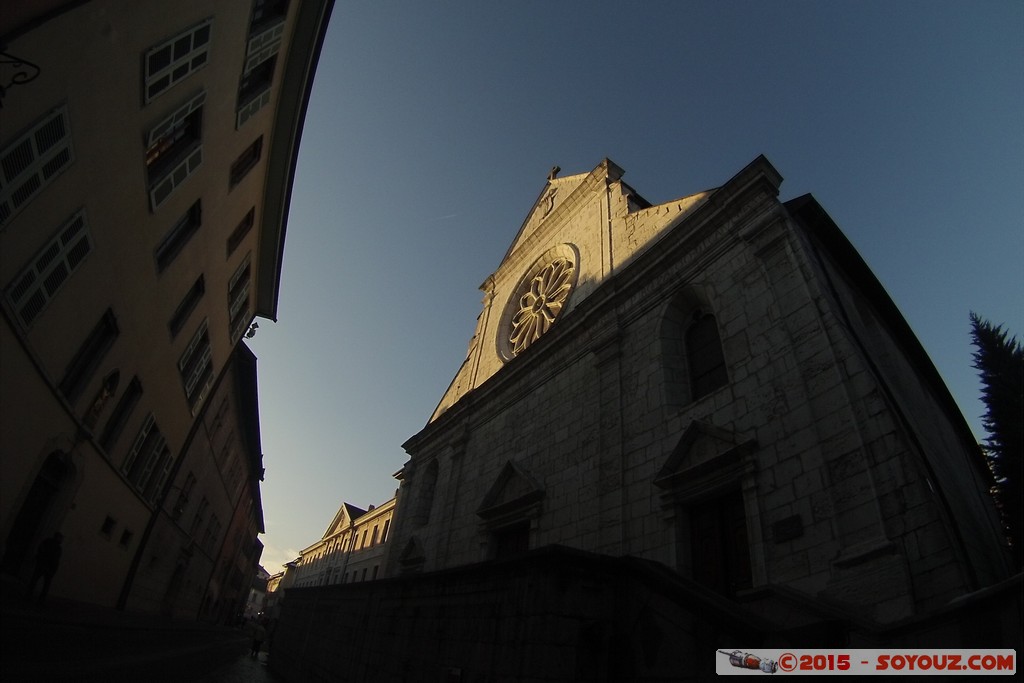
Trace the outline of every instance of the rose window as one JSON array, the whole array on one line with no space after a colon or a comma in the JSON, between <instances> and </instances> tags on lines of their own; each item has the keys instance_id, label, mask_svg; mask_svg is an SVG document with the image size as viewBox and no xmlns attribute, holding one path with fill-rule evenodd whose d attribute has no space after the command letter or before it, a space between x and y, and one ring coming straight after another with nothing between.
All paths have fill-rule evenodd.
<instances>
[{"instance_id":1,"label":"rose window","mask_svg":"<svg viewBox=\"0 0 1024 683\"><path fill-rule=\"evenodd\" d=\"M527 283L518 303L518 310L512 317L509 338L512 354L516 356L547 331L562 309L572 288L575 265L569 258L558 257L542 269Z\"/></svg>"}]
</instances>

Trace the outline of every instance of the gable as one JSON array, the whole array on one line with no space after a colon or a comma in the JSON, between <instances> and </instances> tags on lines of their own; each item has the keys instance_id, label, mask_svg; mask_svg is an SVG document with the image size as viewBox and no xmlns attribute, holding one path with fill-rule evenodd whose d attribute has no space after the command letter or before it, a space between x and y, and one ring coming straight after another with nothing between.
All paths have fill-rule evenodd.
<instances>
[{"instance_id":1,"label":"gable","mask_svg":"<svg viewBox=\"0 0 1024 683\"><path fill-rule=\"evenodd\" d=\"M555 177L560 169L556 166L552 170L546 182L511 244L504 257L503 261L519 248L550 217L556 213L556 208L562 205L565 201L588 177L591 173L583 173L561 178Z\"/></svg>"},{"instance_id":2,"label":"gable","mask_svg":"<svg viewBox=\"0 0 1024 683\"><path fill-rule=\"evenodd\" d=\"M343 502L322 538L325 539L338 533L351 526L354 521L366 513L366 511L346 502Z\"/></svg>"},{"instance_id":3,"label":"gable","mask_svg":"<svg viewBox=\"0 0 1024 683\"><path fill-rule=\"evenodd\" d=\"M755 445L753 440L741 441L730 431L695 419L687 428L655 478L654 485L666 490L685 488L697 481L704 488L713 489L717 483L736 480L748 465L745 455L752 451Z\"/></svg>"},{"instance_id":4,"label":"gable","mask_svg":"<svg viewBox=\"0 0 1024 683\"><path fill-rule=\"evenodd\" d=\"M510 517L526 518L533 515L544 496L544 489L527 471L508 460L484 497L477 511L480 517L489 521L503 520Z\"/></svg>"}]
</instances>

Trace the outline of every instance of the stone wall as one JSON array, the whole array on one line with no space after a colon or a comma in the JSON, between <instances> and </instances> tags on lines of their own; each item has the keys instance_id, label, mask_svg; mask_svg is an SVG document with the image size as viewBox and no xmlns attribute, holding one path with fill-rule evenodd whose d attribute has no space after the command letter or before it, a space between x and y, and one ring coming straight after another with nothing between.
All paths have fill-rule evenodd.
<instances>
[{"instance_id":1,"label":"stone wall","mask_svg":"<svg viewBox=\"0 0 1024 683\"><path fill-rule=\"evenodd\" d=\"M546 548L509 562L478 565L412 577L341 586L289 590L271 644L270 667L290 681L445 682L486 683L643 680L648 681L698 680L714 674L715 647L762 643L770 623L679 580L666 581L658 569L635 559L602 557L561 548Z\"/></svg>"}]
</instances>

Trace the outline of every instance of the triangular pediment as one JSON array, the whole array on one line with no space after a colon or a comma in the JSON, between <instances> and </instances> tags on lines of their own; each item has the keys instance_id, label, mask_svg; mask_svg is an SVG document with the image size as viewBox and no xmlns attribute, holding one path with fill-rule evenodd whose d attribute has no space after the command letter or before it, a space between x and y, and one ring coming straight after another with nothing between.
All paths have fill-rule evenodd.
<instances>
[{"instance_id":1,"label":"triangular pediment","mask_svg":"<svg viewBox=\"0 0 1024 683\"><path fill-rule=\"evenodd\" d=\"M425 558L425 554L422 545L417 537L414 536L409 539L399 556L400 562L421 561Z\"/></svg>"},{"instance_id":2,"label":"triangular pediment","mask_svg":"<svg viewBox=\"0 0 1024 683\"><path fill-rule=\"evenodd\" d=\"M350 526L354 520L366 513L366 511L344 501L339 509L322 538L326 539L342 531Z\"/></svg>"},{"instance_id":3,"label":"triangular pediment","mask_svg":"<svg viewBox=\"0 0 1024 683\"><path fill-rule=\"evenodd\" d=\"M732 432L705 422L695 420L687 427L676 446L655 478L654 484L662 488L674 488L682 481L706 476L709 472L735 470L734 474L738 476L743 465L743 455L754 447L754 441L742 441Z\"/></svg>"},{"instance_id":4,"label":"triangular pediment","mask_svg":"<svg viewBox=\"0 0 1024 683\"><path fill-rule=\"evenodd\" d=\"M555 167L539 194L506 254L506 257L513 252L523 243L550 217L555 214L556 210L587 178L591 173L582 173L560 178L554 176L557 171Z\"/></svg>"},{"instance_id":5,"label":"triangular pediment","mask_svg":"<svg viewBox=\"0 0 1024 683\"><path fill-rule=\"evenodd\" d=\"M544 495L544 491L540 484L527 472L518 465L508 461L484 497L476 513L482 517L489 518L507 514L512 511L523 510L532 506L542 499Z\"/></svg>"}]
</instances>

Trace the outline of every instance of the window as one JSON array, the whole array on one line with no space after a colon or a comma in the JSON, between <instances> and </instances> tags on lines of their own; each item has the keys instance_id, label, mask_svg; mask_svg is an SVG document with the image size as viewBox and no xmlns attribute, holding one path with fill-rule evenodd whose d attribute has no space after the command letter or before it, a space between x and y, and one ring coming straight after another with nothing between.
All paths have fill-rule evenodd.
<instances>
[{"instance_id":1,"label":"window","mask_svg":"<svg viewBox=\"0 0 1024 683\"><path fill-rule=\"evenodd\" d=\"M367 533L368 533L366 529L364 529L362 533L361 539L360 542L360 548L366 548L367 546Z\"/></svg>"},{"instance_id":2,"label":"window","mask_svg":"<svg viewBox=\"0 0 1024 683\"><path fill-rule=\"evenodd\" d=\"M186 480L181 488L176 502L171 512L172 519L177 520L181 517L187 507L192 490L197 480L193 472L189 471Z\"/></svg>"},{"instance_id":3,"label":"window","mask_svg":"<svg viewBox=\"0 0 1024 683\"><path fill-rule=\"evenodd\" d=\"M270 57L256 65L242 76L239 87L236 111L236 129L240 127L261 109L271 102L271 89L276 63L276 55Z\"/></svg>"},{"instance_id":4,"label":"window","mask_svg":"<svg viewBox=\"0 0 1024 683\"><path fill-rule=\"evenodd\" d=\"M83 343L68 366L59 384L60 391L71 402L78 398L113 344L119 333L116 319L111 309L107 309L97 324Z\"/></svg>"},{"instance_id":5,"label":"window","mask_svg":"<svg viewBox=\"0 0 1024 683\"><path fill-rule=\"evenodd\" d=\"M189 406L194 416L213 383L213 373L210 340L208 330L208 321L204 319L180 359L178 365Z\"/></svg>"},{"instance_id":6,"label":"window","mask_svg":"<svg viewBox=\"0 0 1024 683\"><path fill-rule=\"evenodd\" d=\"M263 28L283 21L287 15L288 5L288 0L254 0L250 25L250 35L256 33Z\"/></svg>"},{"instance_id":7,"label":"window","mask_svg":"<svg viewBox=\"0 0 1024 683\"><path fill-rule=\"evenodd\" d=\"M122 471L134 487L149 501L155 500L169 472L171 461L171 455L165 439L161 433L151 413L144 422L122 466Z\"/></svg>"},{"instance_id":8,"label":"window","mask_svg":"<svg viewBox=\"0 0 1024 683\"><path fill-rule=\"evenodd\" d=\"M119 543L121 547L126 549L130 546L133 536L133 532L128 530L124 530L121 535Z\"/></svg>"},{"instance_id":9,"label":"window","mask_svg":"<svg viewBox=\"0 0 1024 683\"><path fill-rule=\"evenodd\" d=\"M288 4L287 0L254 0L249 32L249 37L246 49L246 58L244 70L247 73L279 51L282 43L285 28L284 23L287 14Z\"/></svg>"},{"instance_id":10,"label":"window","mask_svg":"<svg viewBox=\"0 0 1024 683\"><path fill-rule=\"evenodd\" d=\"M227 241L227 257L230 257L254 226L254 206L247 213L243 219L239 224L232 232Z\"/></svg>"},{"instance_id":11,"label":"window","mask_svg":"<svg viewBox=\"0 0 1024 683\"><path fill-rule=\"evenodd\" d=\"M212 554L215 544L220 532L221 524L216 514L212 514L201 543L201 545L207 552Z\"/></svg>"},{"instance_id":12,"label":"window","mask_svg":"<svg viewBox=\"0 0 1024 683\"><path fill-rule=\"evenodd\" d=\"M249 294L251 278L251 252L245 258L230 280L228 293L229 329L230 339L234 342L238 340L250 321L251 317L249 301Z\"/></svg>"},{"instance_id":13,"label":"window","mask_svg":"<svg viewBox=\"0 0 1024 683\"><path fill-rule=\"evenodd\" d=\"M207 60L212 19L208 19L149 49L144 56L144 103L148 103L165 91L206 64Z\"/></svg>"},{"instance_id":14,"label":"window","mask_svg":"<svg viewBox=\"0 0 1024 683\"><path fill-rule=\"evenodd\" d=\"M78 268L92 249L93 245L86 222L84 211L80 210L64 223L56 235L33 258L31 262L7 289L7 299L23 323L28 326L45 308L50 301Z\"/></svg>"},{"instance_id":15,"label":"window","mask_svg":"<svg viewBox=\"0 0 1024 683\"><path fill-rule=\"evenodd\" d=\"M168 324L169 330L172 338L174 338L187 321L189 316L203 296L205 292L205 283L204 276L200 275L181 301L177 307Z\"/></svg>"},{"instance_id":16,"label":"window","mask_svg":"<svg viewBox=\"0 0 1024 683\"><path fill-rule=\"evenodd\" d=\"M255 166L259 161L261 157L263 137L261 135L257 140L248 147L232 164L230 169L229 184L231 188L235 187Z\"/></svg>"},{"instance_id":17,"label":"window","mask_svg":"<svg viewBox=\"0 0 1024 683\"><path fill-rule=\"evenodd\" d=\"M201 226L201 200L197 200L175 224L168 232L157 247L154 254L158 273L166 269Z\"/></svg>"},{"instance_id":18,"label":"window","mask_svg":"<svg viewBox=\"0 0 1024 683\"><path fill-rule=\"evenodd\" d=\"M0 152L0 225L1 227L75 160L71 141L67 106L62 106L49 114Z\"/></svg>"},{"instance_id":19,"label":"window","mask_svg":"<svg viewBox=\"0 0 1024 683\"><path fill-rule=\"evenodd\" d=\"M142 386L136 375L128 385L114 409L100 437L99 442L102 447L109 452L123 430L128 418L134 409L142 394Z\"/></svg>"},{"instance_id":20,"label":"window","mask_svg":"<svg viewBox=\"0 0 1024 683\"><path fill-rule=\"evenodd\" d=\"M371 545L376 545L378 542L378 533L379 529L378 525L374 525L372 533L371 541Z\"/></svg>"},{"instance_id":21,"label":"window","mask_svg":"<svg viewBox=\"0 0 1024 683\"><path fill-rule=\"evenodd\" d=\"M105 537L105 538L110 539L116 526L116 520L110 516L106 516L103 522L99 533Z\"/></svg>"},{"instance_id":22,"label":"window","mask_svg":"<svg viewBox=\"0 0 1024 683\"><path fill-rule=\"evenodd\" d=\"M686 352L690 377L691 399L696 400L725 385L728 381L724 356L715 318L710 314L699 310L694 313L693 321L685 334Z\"/></svg>"},{"instance_id":23,"label":"window","mask_svg":"<svg viewBox=\"0 0 1024 683\"><path fill-rule=\"evenodd\" d=\"M192 97L162 121L151 129L148 135L145 159L150 198L150 208L154 211L201 166L203 159L201 142L203 105L205 101L205 91Z\"/></svg>"},{"instance_id":24,"label":"window","mask_svg":"<svg viewBox=\"0 0 1024 683\"><path fill-rule=\"evenodd\" d=\"M390 523L390 519L385 521L381 538L381 543L385 543L387 540Z\"/></svg>"},{"instance_id":25,"label":"window","mask_svg":"<svg viewBox=\"0 0 1024 683\"><path fill-rule=\"evenodd\" d=\"M209 504L208 499L204 496L201 500L193 517L189 534L194 537L197 533L204 520Z\"/></svg>"}]
</instances>

